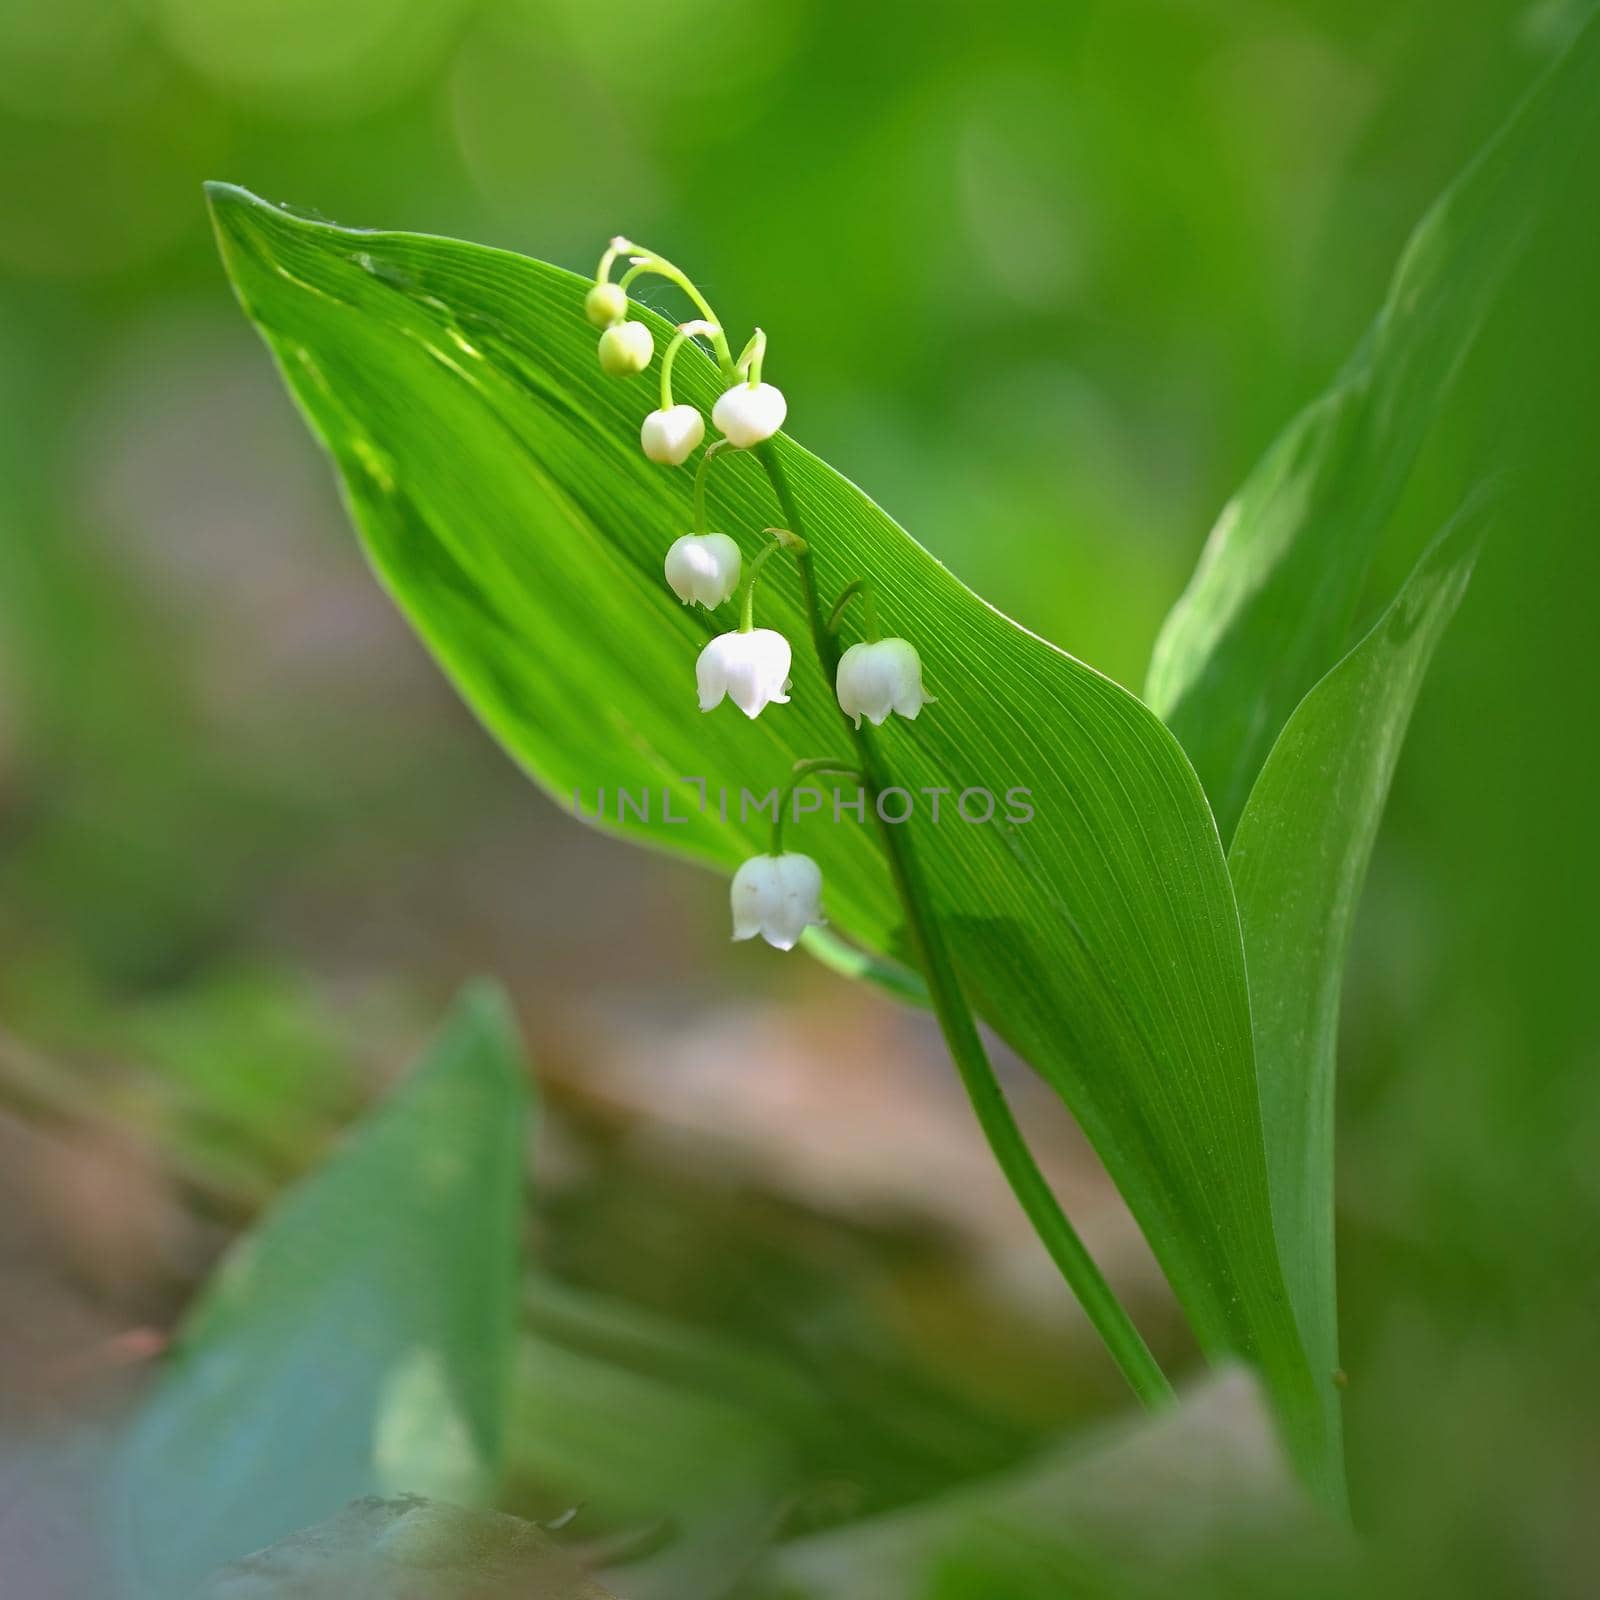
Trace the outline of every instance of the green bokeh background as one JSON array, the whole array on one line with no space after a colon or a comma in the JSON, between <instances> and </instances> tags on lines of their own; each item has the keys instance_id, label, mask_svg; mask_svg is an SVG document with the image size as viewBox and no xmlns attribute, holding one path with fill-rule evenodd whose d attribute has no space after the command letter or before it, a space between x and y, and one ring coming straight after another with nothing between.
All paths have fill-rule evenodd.
<instances>
[{"instance_id":1,"label":"green bokeh background","mask_svg":"<svg viewBox=\"0 0 1600 1600\"><path fill-rule=\"evenodd\" d=\"M733 326L764 325L796 435L863 484L925 544L1000 608L1132 687L1217 510L1280 425L1329 379L1372 315L1409 228L1558 49L1583 8L1486 0L1119 0L880 7L812 0L339 0L12 0L0 10L0 1026L50 1065L51 1094L140 1127L160 1150L254 1196L304 1164L463 976L490 969L512 985L542 1064L581 1082L596 1017L696 1014L749 996L878 1027L876 1003L811 970L725 949L721 886L583 833L525 785L456 706L364 572L329 479L222 280L198 187L213 176L347 223L457 234L585 269L619 229L696 270ZM1592 149L1480 348L1387 544L1377 600L1445 510L1441 488L1491 440L1514 445L1510 510L1436 662L1399 775L1351 960L1341 1094L1341 1249L1351 1454L1357 1512L1429 1592L1580 1593L1596 1569L1596 1316L1600 1309L1600 1011L1596 1011L1595 606L1600 468L1600 182ZM582 1219L545 1220L554 1258L649 1300L668 1297L646 1267L596 1266ZM686 1311L712 1326L736 1317L710 1288Z\"/></svg>"}]
</instances>

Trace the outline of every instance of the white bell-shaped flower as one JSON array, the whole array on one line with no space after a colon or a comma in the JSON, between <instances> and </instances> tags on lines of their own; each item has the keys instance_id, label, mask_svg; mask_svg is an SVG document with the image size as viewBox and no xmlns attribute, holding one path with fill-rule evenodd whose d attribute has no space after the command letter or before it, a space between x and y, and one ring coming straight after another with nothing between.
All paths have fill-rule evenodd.
<instances>
[{"instance_id":1,"label":"white bell-shaped flower","mask_svg":"<svg viewBox=\"0 0 1600 1600\"><path fill-rule=\"evenodd\" d=\"M644 453L654 463L679 466L692 454L704 437L705 428L702 414L693 405L678 404L654 411L646 416L641 428L641 442Z\"/></svg>"},{"instance_id":2,"label":"white bell-shaped flower","mask_svg":"<svg viewBox=\"0 0 1600 1600\"><path fill-rule=\"evenodd\" d=\"M599 361L604 372L611 376L621 377L634 375L648 368L653 355L653 339L649 328L640 321L624 321L607 328L601 335L598 344Z\"/></svg>"},{"instance_id":3,"label":"white bell-shaped flower","mask_svg":"<svg viewBox=\"0 0 1600 1600\"><path fill-rule=\"evenodd\" d=\"M665 559L665 576L671 588L684 604L697 603L709 609L722 604L732 595L739 583L742 565L739 547L728 535L719 532L683 535L670 546Z\"/></svg>"},{"instance_id":4,"label":"white bell-shaped flower","mask_svg":"<svg viewBox=\"0 0 1600 1600\"><path fill-rule=\"evenodd\" d=\"M723 634L713 639L703 648L696 665L700 710L707 712L717 707L726 695L752 720L769 703L787 704L792 653L788 641L775 630L759 628Z\"/></svg>"},{"instance_id":5,"label":"white bell-shaped flower","mask_svg":"<svg viewBox=\"0 0 1600 1600\"><path fill-rule=\"evenodd\" d=\"M734 940L747 940L759 935L778 950L792 949L808 926L824 924L820 902L823 876L816 862L802 853L756 856L740 866L731 883L731 900Z\"/></svg>"},{"instance_id":6,"label":"white bell-shaped flower","mask_svg":"<svg viewBox=\"0 0 1600 1600\"><path fill-rule=\"evenodd\" d=\"M716 427L738 448L749 448L768 439L778 432L786 418L787 404L782 392L773 385L763 382L753 386L742 383L726 391L713 406L712 419Z\"/></svg>"},{"instance_id":7,"label":"white bell-shaped flower","mask_svg":"<svg viewBox=\"0 0 1600 1600\"><path fill-rule=\"evenodd\" d=\"M858 729L863 715L877 727L893 712L914 721L923 706L935 700L923 690L919 652L905 639L892 638L849 646L840 659L836 680L837 698L842 711L853 718Z\"/></svg>"}]
</instances>

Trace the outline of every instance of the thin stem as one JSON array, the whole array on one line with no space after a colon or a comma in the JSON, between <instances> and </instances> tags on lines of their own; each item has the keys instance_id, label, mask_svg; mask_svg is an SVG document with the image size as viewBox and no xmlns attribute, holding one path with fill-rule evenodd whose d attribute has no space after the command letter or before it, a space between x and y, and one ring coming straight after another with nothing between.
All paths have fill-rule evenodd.
<instances>
[{"instance_id":1,"label":"thin stem","mask_svg":"<svg viewBox=\"0 0 1600 1600\"><path fill-rule=\"evenodd\" d=\"M595 276L597 286L608 281L613 263L619 254L634 248L627 240L619 236L612 239L600 259Z\"/></svg>"},{"instance_id":2,"label":"thin stem","mask_svg":"<svg viewBox=\"0 0 1600 1600\"><path fill-rule=\"evenodd\" d=\"M736 367L740 375L745 376L751 388L757 387L760 383L767 342L765 331L757 327L737 360Z\"/></svg>"},{"instance_id":3,"label":"thin stem","mask_svg":"<svg viewBox=\"0 0 1600 1600\"><path fill-rule=\"evenodd\" d=\"M671 409L673 405L671 382L671 372L679 350L683 344L694 337L701 336L712 338L720 331L714 324L704 321L691 321L679 325L663 354L660 378L660 402L662 411Z\"/></svg>"},{"instance_id":4,"label":"thin stem","mask_svg":"<svg viewBox=\"0 0 1600 1600\"><path fill-rule=\"evenodd\" d=\"M876 642L881 636L879 631L875 592L870 580L857 578L847 585L836 601L825 625L830 635L836 635L842 622L845 611L850 601L859 595L863 604L865 635L868 642Z\"/></svg>"},{"instance_id":5,"label":"thin stem","mask_svg":"<svg viewBox=\"0 0 1600 1600\"><path fill-rule=\"evenodd\" d=\"M638 277L649 274L664 277L682 290L695 305L706 322L716 328L716 333L710 337L725 378L732 379L738 374L722 325L706 298L684 272L665 258L650 252L643 252L634 256L629 268L618 282L625 293ZM627 249L638 248L624 244Z\"/></svg>"},{"instance_id":6,"label":"thin stem","mask_svg":"<svg viewBox=\"0 0 1600 1600\"><path fill-rule=\"evenodd\" d=\"M767 545L753 558L748 568L741 610L740 632L747 633L753 630L753 609L756 581L764 564L782 545L776 541Z\"/></svg>"},{"instance_id":7,"label":"thin stem","mask_svg":"<svg viewBox=\"0 0 1600 1600\"><path fill-rule=\"evenodd\" d=\"M816 774L829 773L851 776L864 783L864 776L858 768L829 758L814 758L796 761L790 780L781 792L775 813L771 836L771 848L769 853L775 856L782 853L782 838L783 824L788 808L797 789L809 777Z\"/></svg>"},{"instance_id":8,"label":"thin stem","mask_svg":"<svg viewBox=\"0 0 1600 1600\"><path fill-rule=\"evenodd\" d=\"M715 441L706 447L697 466L693 484L693 533L700 534L706 533L706 493L709 462L729 445L729 441L723 439Z\"/></svg>"},{"instance_id":9,"label":"thin stem","mask_svg":"<svg viewBox=\"0 0 1600 1600\"><path fill-rule=\"evenodd\" d=\"M859 768L831 757L797 759L792 768L793 775L789 787L791 791L806 776L822 773L830 773L855 777L862 780L863 775Z\"/></svg>"},{"instance_id":10,"label":"thin stem","mask_svg":"<svg viewBox=\"0 0 1600 1600\"><path fill-rule=\"evenodd\" d=\"M1031 1155L999 1084L960 986L908 829L882 822L887 857L922 972L950 1052L989 1145L1035 1230L1137 1396L1152 1408L1173 1398L1171 1386L1133 1322L1082 1243ZM838 651L818 599L813 560L808 548L796 554L818 657L830 682L837 676ZM804 537L803 518L770 440L756 448L789 526ZM887 787L887 770L870 729L853 730L869 799Z\"/></svg>"}]
</instances>

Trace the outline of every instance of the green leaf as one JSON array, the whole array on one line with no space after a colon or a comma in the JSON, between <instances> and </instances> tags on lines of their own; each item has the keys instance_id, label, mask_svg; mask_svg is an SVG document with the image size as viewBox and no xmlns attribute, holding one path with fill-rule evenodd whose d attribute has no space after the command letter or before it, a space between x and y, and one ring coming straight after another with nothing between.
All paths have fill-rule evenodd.
<instances>
[{"instance_id":1,"label":"green leaf","mask_svg":"<svg viewBox=\"0 0 1600 1600\"><path fill-rule=\"evenodd\" d=\"M350 1600L361 1595L383 1600L499 1600L514 1595L536 1600L615 1600L595 1584L535 1525L495 1511L467 1509L407 1494L387 1499L363 1497L332 1517L234 1563L208 1580L197 1600Z\"/></svg>"},{"instance_id":2,"label":"green leaf","mask_svg":"<svg viewBox=\"0 0 1600 1600\"><path fill-rule=\"evenodd\" d=\"M511 1405L510 1465L518 1478L539 1483L589 1509L593 1517L619 1525L668 1517L694 1531L738 1491L755 1490L766 1500L766 1516L794 1486L793 1444L779 1420L795 1428L818 1404L814 1391L780 1364L757 1362L742 1348L678 1326L647 1311L539 1277L529 1283L527 1318Z\"/></svg>"},{"instance_id":3,"label":"green leaf","mask_svg":"<svg viewBox=\"0 0 1600 1600\"><path fill-rule=\"evenodd\" d=\"M683 1594L713 1600L730 1589L767 1541L798 1485L792 1446L772 1414L774 1407L803 1407L816 1398L782 1368L752 1362L743 1350L673 1326L642 1310L546 1280L534 1280L510 1415L510 1477L584 1507L583 1528L590 1539L607 1530L636 1537L642 1527L668 1530L660 1549L624 1567L628 1600L670 1600Z\"/></svg>"},{"instance_id":4,"label":"green leaf","mask_svg":"<svg viewBox=\"0 0 1600 1600\"><path fill-rule=\"evenodd\" d=\"M212 1567L321 1520L362 1494L422 1493L467 1504L485 1503L498 1485L515 1348L525 1078L513 1023L498 991L480 987L462 996L413 1077L356 1128L345 1145L287 1195L230 1254L200 1297L155 1391L136 1415L118 1455L114 1484L126 1564L135 1582L162 1596L183 1591Z\"/></svg>"},{"instance_id":5,"label":"green leaf","mask_svg":"<svg viewBox=\"0 0 1600 1600\"><path fill-rule=\"evenodd\" d=\"M1375 627L1303 700L1273 748L1245 807L1229 857L1244 931L1273 1198L1285 1272L1315 1371L1329 1376L1338 1367L1334 1258L1334 1085L1341 976L1360 891L1410 715L1433 652L1466 587L1486 528L1490 499L1481 494L1440 534Z\"/></svg>"},{"instance_id":6,"label":"green leaf","mask_svg":"<svg viewBox=\"0 0 1600 1600\"><path fill-rule=\"evenodd\" d=\"M1346 1579L1326 1591L1343 1595L1362 1592L1352 1581L1352 1542L1304 1496L1276 1445L1259 1386L1243 1370L1216 1372L1180 1395L1178 1404L1157 1415L1121 1421L1043 1451L1016 1469L955 1488L931 1500L792 1541L771 1554L760 1593L790 1600L918 1600L935 1595L1010 1596L1185 1596L1194 1593L1302 1595L1324 1591L1307 1585L1336 1573ZM1220 1559L1244 1566L1256 1581L1218 1590L1200 1581Z\"/></svg>"},{"instance_id":7,"label":"green leaf","mask_svg":"<svg viewBox=\"0 0 1600 1600\"><path fill-rule=\"evenodd\" d=\"M591 816L603 789L608 829L726 871L768 845L765 818L741 814L740 791L781 785L796 759L849 753L836 704L809 647L795 573L774 561L761 581L760 620L797 642L792 700L749 722L729 704L703 716L693 686L697 650L735 620L680 607L661 576L666 545L690 526L690 475L649 464L637 443L641 417L656 404L653 383L605 380L581 308L587 280L515 255L438 238L347 230L288 215L228 186L210 191L224 257L244 307L261 327L298 402L338 466L352 514L380 577L481 719L549 793ZM918 807L910 823L964 982L980 1012L1048 1078L1073 1109L1140 1222L1207 1351L1259 1363L1302 1466L1327 1485L1339 1478L1278 1266L1270 1212L1239 927L1222 851L1198 781L1171 734L1134 696L985 606L848 481L783 437L778 455L807 522L824 602L864 573L876 580L885 628L918 644L936 706L883 728L879 748ZM831 921L866 950L905 962L907 942L875 829L829 810L790 829L790 843L822 864ZM778 511L757 462L739 454L711 470L711 522L752 550ZM676 367L677 398L709 409L720 387L709 361L687 351ZM952 803L966 789L994 795L994 821L964 822ZM650 815L617 815L617 790L651 791ZM925 790L944 790L937 824ZM669 325L645 313L660 346ZM766 370L781 383L781 348Z\"/></svg>"},{"instance_id":8,"label":"green leaf","mask_svg":"<svg viewBox=\"0 0 1600 1600\"><path fill-rule=\"evenodd\" d=\"M1433 207L1409 241L1378 318L1333 385L1281 434L1218 520L1190 586L1167 619L1154 651L1144 697L1176 732L1202 778L1224 839L1229 838L1267 752L1293 708L1346 648L1365 573L1423 443L1491 306L1545 206L1573 202L1563 183L1585 130L1600 117L1600 21L1592 21L1498 136Z\"/></svg>"}]
</instances>

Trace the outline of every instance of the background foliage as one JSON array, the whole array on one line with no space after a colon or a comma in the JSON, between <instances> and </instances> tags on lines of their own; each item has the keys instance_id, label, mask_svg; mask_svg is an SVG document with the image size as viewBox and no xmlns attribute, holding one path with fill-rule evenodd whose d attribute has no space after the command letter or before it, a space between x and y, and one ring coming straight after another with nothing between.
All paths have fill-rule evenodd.
<instances>
[{"instance_id":1,"label":"background foliage","mask_svg":"<svg viewBox=\"0 0 1600 1600\"><path fill-rule=\"evenodd\" d=\"M22 2L0 15L0 971L8 1140L60 1139L118 1202L67 1206L97 1244L61 1284L31 1278L37 1241L8 1237L7 1389L27 1412L64 1383L42 1349L136 1320L164 1325L214 1251L412 1051L461 977L488 968L507 981L556 1090L535 1240L556 1284L814 1363L798 1398L791 1369L745 1375L776 1417L807 1416L806 1482L848 1481L851 1511L905 1499L1021 1455L1046 1431L1117 1401L1098 1355L1049 1297L1014 1292L1030 1249L998 1222L974 1242L929 1193L906 1146L972 1173L962 1205L987 1216L982 1168L906 1130L904 1104L937 1103L946 1068L923 1027L824 975L725 949L719 884L579 832L523 784L453 703L365 575L327 481L222 284L197 187L217 173L345 222L397 224L495 242L582 267L614 227L654 240L705 274L732 322L765 324L800 433L1000 608L1136 689L1158 625L1218 508L1288 415L1327 384L1366 324L1413 220L1508 111L1578 15L1562 4L1115 4L922 7L911 30L860 7L779 0L765 7L368 0L332 8L205 0ZM1523 468L1423 694L1353 940L1340 1089L1342 1336L1353 1493L1398 1583L1560 1593L1593 1568L1592 1339L1600 1105L1590 973L1597 848L1588 815L1599 329L1594 205L1551 220L1387 532L1372 590L1389 594L1451 509L1440 496L1492 427ZM705 1419L694 1338L663 1377L660 1336L633 1363L632 1402L727 1441L728 1459L770 1461L778 1446ZM1082 1149L1044 1120L1085 1226L1136 1290L1147 1270ZM628 1341L593 1306L538 1300L529 1337L574 1363ZM521 1506L561 1499L534 1390ZM846 1177L822 1160L847 1107L875 1137ZM1146 1288L1154 1336L1181 1366L1183 1341ZM55 1153L7 1179L79 1170Z\"/></svg>"}]
</instances>

